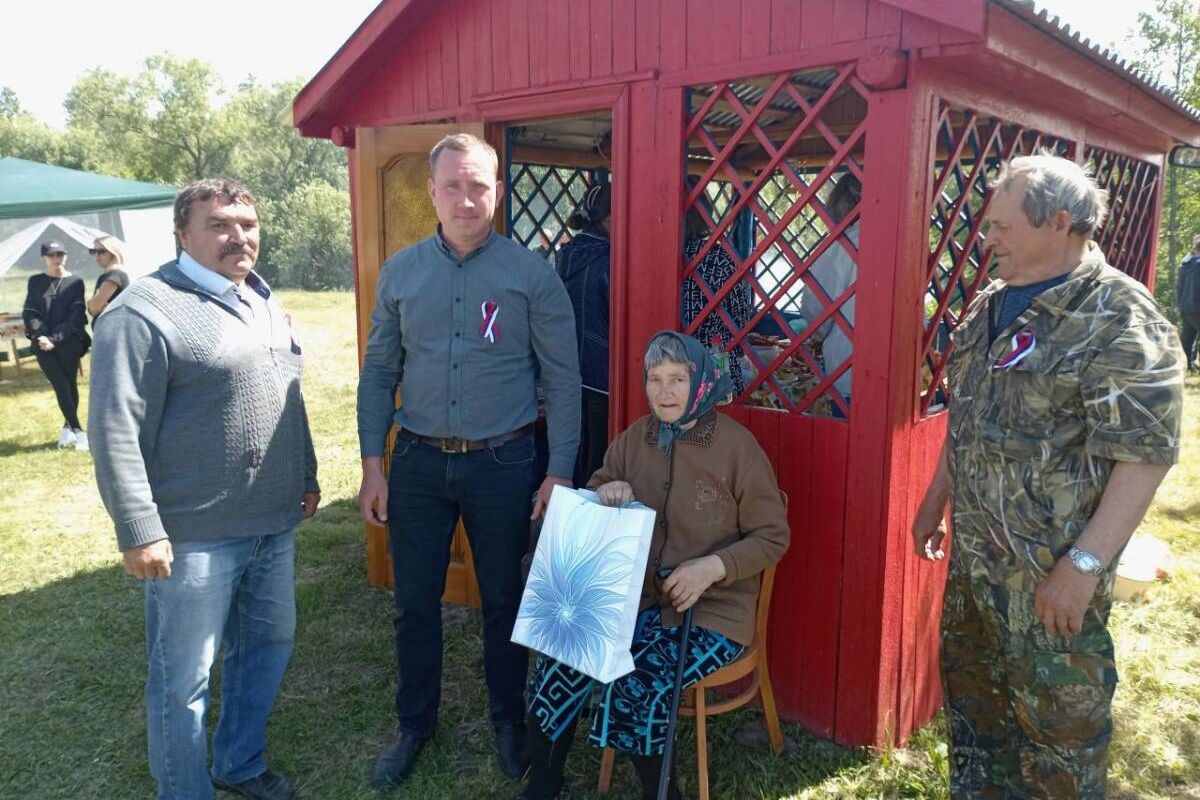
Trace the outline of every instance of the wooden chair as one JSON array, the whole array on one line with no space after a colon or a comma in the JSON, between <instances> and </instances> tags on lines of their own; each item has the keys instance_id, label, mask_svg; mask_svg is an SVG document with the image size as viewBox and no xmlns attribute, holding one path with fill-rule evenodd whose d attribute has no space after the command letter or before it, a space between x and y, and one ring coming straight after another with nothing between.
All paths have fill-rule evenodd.
<instances>
[{"instance_id":1,"label":"wooden chair","mask_svg":"<svg viewBox=\"0 0 1200 800\"><path fill-rule=\"evenodd\" d=\"M695 717L699 792L700 800L709 800L706 717L738 709L761 695L763 715L772 751L777 755L783 749L783 739L769 675L767 641L767 627L775 570L772 566L763 572L757 606L754 639L737 660L711 674L687 690L681 703L680 716ZM608 794L616 752L611 747L603 751L597 791L600 795ZM711 705L707 702L706 691L747 678L749 682L746 688L733 697L717 701Z\"/></svg>"}]
</instances>

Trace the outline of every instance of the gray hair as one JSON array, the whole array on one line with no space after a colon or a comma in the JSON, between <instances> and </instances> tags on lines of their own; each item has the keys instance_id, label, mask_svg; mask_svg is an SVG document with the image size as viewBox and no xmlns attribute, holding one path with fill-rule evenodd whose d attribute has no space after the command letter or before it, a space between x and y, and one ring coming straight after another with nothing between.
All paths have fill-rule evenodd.
<instances>
[{"instance_id":1,"label":"gray hair","mask_svg":"<svg viewBox=\"0 0 1200 800\"><path fill-rule=\"evenodd\" d=\"M485 154L492 164L494 173L498 175L499 167L499 160L496 150L486 141L470 133L458 133L445 136L434 146L429 155L429 164L431 176L435 172L437 161L443 151L448 150L467 154L473 150L480 150Z\"/></svg>"},{"instance_id":2,"label":"gray hair","mask_svg":"<svg viewBox=\"0 0 1200 800\"><path fill-rule=\"evenodd\" d=\"M1090 168L1043 150L1037 155L1017 157L1002 165L994 186L996 190L1008 190L1019 178L1027 180L1022 206L1027 219L1034 227L1041 227L1058 211L1067 211L1071 221L1071 233L1090 237L1103 223L1107 213L1108 193L1095 182Z\"/></svg>"},{"instance_id":3,"label":"gray hair","mask_svg":"<svg viewBox=\"0 0 1200 800\"><path fill-rule=\"evenodd\" d=\"M664 363L668 362L685 365L690 363L685 346L679 335L671 332L662 332L654 336L649 342L644 358L644 369L647 371Z\"/></svg>"}]
</instances>

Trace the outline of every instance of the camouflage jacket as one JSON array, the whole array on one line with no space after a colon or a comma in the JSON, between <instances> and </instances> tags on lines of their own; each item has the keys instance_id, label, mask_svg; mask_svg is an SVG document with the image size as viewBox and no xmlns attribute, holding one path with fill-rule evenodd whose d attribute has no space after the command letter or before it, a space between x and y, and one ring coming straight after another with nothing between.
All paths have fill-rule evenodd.
<instances>
[{"instance_id":1,"label":"camouflage jacket","mask_svg":"<svg viewBox=\"0 0 1200 800\"><path fill-rule=\"evenodd\" d=\"M1043 292L1022 315L990 341L989 310L1005 285L998 280L981 292L955 333L949 366L952 505L955 537L950 569L957 575L987 578L998 583L1016 580L1031 590L1075 541L1094 514L1116 460L1170 465L1177 461L1182 410L1183 360L1175 329L1160 313L1146 287L1107 265L1095 246L1065 282Z\"/></svg>"}]
</instances>

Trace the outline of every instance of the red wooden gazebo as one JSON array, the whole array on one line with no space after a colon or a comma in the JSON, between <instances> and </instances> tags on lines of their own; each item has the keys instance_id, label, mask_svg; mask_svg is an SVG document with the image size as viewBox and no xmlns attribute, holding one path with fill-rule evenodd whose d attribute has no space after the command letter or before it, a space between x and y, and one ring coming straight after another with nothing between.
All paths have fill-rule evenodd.
<instances>
[{"instance_id":1,"label":"red wooden gazebo","mask_svg":"<svg viewBox=\"0 0 1200 800\"><path fill-rule=\"evenodd\" d=\"M771 458L789 502L794 542L777 575L770 640L772 671L780 712L820 735L856 745L901 742L938 709L937 632L944 569L911 556L908 528L944 438L942 383L950 332L988 272L981 221L1000 160L1043 147L1092 165L1112 196L1112 215L1098 238L1111 263L1152 283L1165 154L1177 143L1200 144L1200 114L1025 2L996 0L384 0L295 100L295 122L304 135L329 138L350 150L360 342L365 339L378 271L387 254L432 232L434 219L424 194L427 150L447 131L468 130L486 136L500 151L509 186L500 223L506 233L546 253L564 236L562 221L591 181L613 181L612 420L617 430L645 411L639 358L650 335L665 326L694 331L707 317L719 314L744 365L748 385L728 412L752 429ZM738 273L723 285L702 285L704 310L681 320L680 288L717 245L732 255ZM808 269L838 249L855 265L855 280L832 296ZM469 554L459 541L447 586L448 600L474 601ZM834 185L850 176L863 185L859 205L839 221L826 206ZM383 531L368 531L370 580L385 585L389 575ZM818 338L839 333L854 346L848 360L822 359ZM725 302L734 290L751 294L752 315L733 319ZM687 211L697 212L706 232L684 257ZM798 321L806 304L819 311L806 328Z\"/></svg>"}]
</instances>

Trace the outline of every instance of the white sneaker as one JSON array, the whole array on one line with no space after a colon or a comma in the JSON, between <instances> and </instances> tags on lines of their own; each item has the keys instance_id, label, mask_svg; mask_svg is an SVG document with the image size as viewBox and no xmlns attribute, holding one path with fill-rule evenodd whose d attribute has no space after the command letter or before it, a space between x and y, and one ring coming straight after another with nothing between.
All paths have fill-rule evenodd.
<instances>
[{"instance_id":1,"label":"white sneaker","mask_svg":"<svg viewBox=\"0 0 1200 800\"><path fill-rule=\"evenodd\" d=\"M75 432L69 427L64 427L61 432L58 442L58 448L63 449L68 448L75 444L77 440Z\"/></svg>"},{"instance_id":2,"label":"white sneaker","mask_svg":"<svg viewBox=\"0 0 1200 800\"><path fill-rule=\"evenodd\" d=\"M74 446L76 451L87 452L90 450L87 434L81 430L75 432L75 442Z\"/></svg>"}]
</instances>

